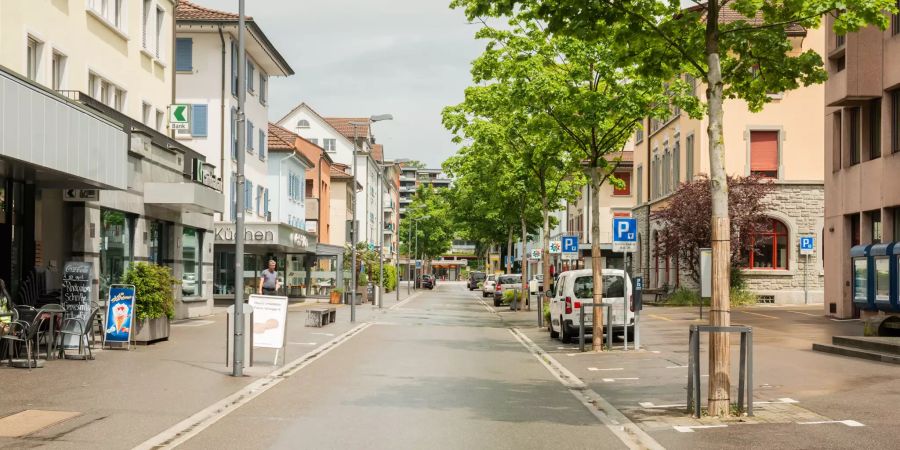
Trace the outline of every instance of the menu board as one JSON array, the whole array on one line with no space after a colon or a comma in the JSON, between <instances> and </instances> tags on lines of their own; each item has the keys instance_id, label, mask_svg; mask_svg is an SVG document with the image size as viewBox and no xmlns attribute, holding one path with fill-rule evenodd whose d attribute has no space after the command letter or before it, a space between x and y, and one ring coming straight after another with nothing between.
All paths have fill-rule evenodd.
<instances>
[{"instance_id":1,"label":"menu board","mask_svg":"<svg viewBox=\"0 0 900 450\"><path fill-rule=\"evenodd\" d=\"M67 261L64 267L62 279L62 303L66 311L65 318L77 318L83 320L83 325L88 326L87 322L91 309L91 304L94 297L92 293L93 266L91 262L73 261ZM65 348L78 348L78 336L66 335L64 343Z\"/></svg>"}]
</instances>

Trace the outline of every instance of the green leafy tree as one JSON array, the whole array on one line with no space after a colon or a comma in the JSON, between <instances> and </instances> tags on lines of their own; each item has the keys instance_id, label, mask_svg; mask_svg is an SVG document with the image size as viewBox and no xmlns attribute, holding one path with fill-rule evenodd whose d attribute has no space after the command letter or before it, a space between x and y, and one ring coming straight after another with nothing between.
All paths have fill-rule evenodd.
<instances>
[{"instance_id":1,"label":"green leafy tree","mask_svg":"<svg viewBox=\"0 0 900 450\"><path fill-rule=\"evenodd\" d=\"M442 255L450 249L452 243L453 231L451 223L448 217L448 203L444 189L437 190L429 185L422 185L417 190L410 205L407 209L406 217L400 223L401 250L405 250L407 254L412 254L414 250L418 250L418 255L424 255L424 259ZM410 232L412 228L412 235L410 240Z\"/></svg>"},{"instance_id":2,"label":"green leafy tree","mask_svg":"<svg viewBox=\"0 0 900 450\"><path fill-rule=\"evenodd\" d=\"M805 85L823 82L826 76L821 57L813 51L794 53L790 37L792 31L819 27L824 17L830 16L835 32L842 34L873 23L883 29L887 26L887 12L896 12L896 2L892 0L720 0L696 1L694 7L683 9L679 0L455 0L452 5L465 7L470 17L524 14L545 20L550 30L589 41L614 37L615 42L627 43L628 50L639 64L641 73L673 78L685 72L705 83L710 159L711 221L713 248L713 289L711 325L730 325L729 294L730 226L728 216L728 186L726 181L723 102L727 98L744 99L752 110L759 110L769 99L768 92L783 92ZM710 341L710 416L729 415L730 356L727 336L714 334Z\"/></svg>"}]
</instances>

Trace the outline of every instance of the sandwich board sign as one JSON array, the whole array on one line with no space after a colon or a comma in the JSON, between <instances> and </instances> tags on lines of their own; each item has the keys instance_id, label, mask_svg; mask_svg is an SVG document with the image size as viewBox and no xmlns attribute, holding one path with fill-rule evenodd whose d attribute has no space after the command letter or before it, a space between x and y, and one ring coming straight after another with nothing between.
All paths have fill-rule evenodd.
<instances>
[{"instance_id":1,"label":"sandwich board sign","mask_svg":"<svg viewBox=\"0 0 900 450\"><path fill-rule=\"evenodd\" d=\"M288 298L283 296L250 295L249 303L253 310L253 322L252 326L253 338L253 347L276 349L275 364L280 351L282 354L282 364L284 364L284 352L286 337L286 327L288 303Z\"/></svg>"},{"instance_id":2,"label":"sandwich board sign","mask_svg":"<svg viewBox=\"0 0 900 450\"><path fill-rule=\"evenodd\" d=\"M136 289L134 285L121 285L118 284L110 286L104 323L105 327L103 337L104 346L110 343L116 343L125 344L126 349L130 347L130 343L134 320L135 294Z\"/></svg>"}]
</instances>

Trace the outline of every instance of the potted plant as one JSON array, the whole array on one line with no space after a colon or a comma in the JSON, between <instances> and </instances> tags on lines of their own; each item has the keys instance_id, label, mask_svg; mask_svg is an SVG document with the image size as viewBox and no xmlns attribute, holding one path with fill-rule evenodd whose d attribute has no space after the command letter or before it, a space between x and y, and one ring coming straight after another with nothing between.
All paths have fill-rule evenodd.
<instances>
[{"instance_id":1,"label":"potted plant","mask_svg":"<svg viewBox=\"0 0 900 450\"><path fill-rule=\"evenodd\" d=\"M356 293L357 304L364 303L368 301L367 296L368 278L367 273L363 272L358 275L357 280Z\"/></svg>"},{"instance_id":2,"label":"potted plant","mask_svg":"<svg viewBox=\"0 0 900 450\"><path fill-rule=\"evenodd\" d=\"M333 288L330 292L330 304L339 304L341 301L342 296L344 292L345 291L341 288Z\"/></svg>"},{"instance_id":3,"label":"potted plant","mask_svg":"<svg viewBox=\"0 0 900 450\"><path fill-rule=\"evenodd\" d=\"M134 342L146 344L168 339L170 332L169 322L174 316L174 287L181 283L172 276L171 268L154 264L139 262L129 267L122 280L123 284L132 284L136 287L135 297L134 328L131 338Z\"/></svg>"}]
</instances>

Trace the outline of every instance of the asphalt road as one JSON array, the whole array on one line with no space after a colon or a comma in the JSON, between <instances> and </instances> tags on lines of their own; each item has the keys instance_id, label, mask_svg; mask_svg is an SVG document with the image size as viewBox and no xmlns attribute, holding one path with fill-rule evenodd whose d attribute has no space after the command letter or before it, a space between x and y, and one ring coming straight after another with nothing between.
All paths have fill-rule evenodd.
<instances>
[{"instance_id":1,"label":"asphalt road","mask_svg":"<svg viewBox=\"0 0 900 450\"><path fill-rule=\"evenodd\" d=\"M584 405L514 337L509 328L497 315L490 313L458 284L441 283L435 291L425 293L399 308L373 316L373 324L317 360L200 432L180 447L189 449L234 448L447 449L472 448L511 449L563 448L625 448L623 442Z\"/></svg>"}]
</instances>

